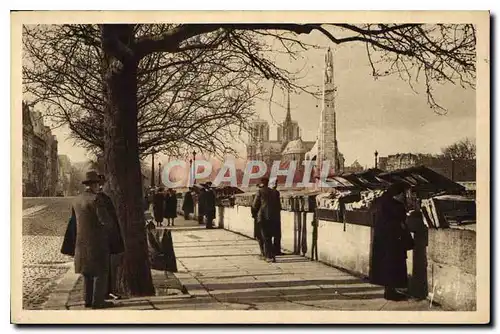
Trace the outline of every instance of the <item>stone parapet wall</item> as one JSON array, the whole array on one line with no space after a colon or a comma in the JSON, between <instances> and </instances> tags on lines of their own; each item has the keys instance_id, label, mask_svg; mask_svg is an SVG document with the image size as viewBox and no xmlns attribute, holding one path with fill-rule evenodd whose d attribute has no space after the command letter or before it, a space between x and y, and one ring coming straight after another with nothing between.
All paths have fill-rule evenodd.
<instances>
[{"instance_id":1,"label":"stone parapet wall","mask_svg":"<svg viewBox=\"0 0 500 334\"><path fill-rule=\"evenodd\" d=\"M421 221L408 223L414 234L416 248L409 252L407 261L410 286L410 293L419 297L432 299L447 309L465 311L476 310L476 231L453 229L427 229ZM315 210L309 206L312 195L292 195L282 197L283 209L281 215L282 247L285 251L304 256L364 276L369 276L372 235L372 225L367 214L359 213L353 214L344 222L339 222L334 213L328 214L322 213L319 217L331 217L315 220ZM254 222L250 210L253 194L237 195L234 206L227 205L218 208L217 220L218 226L254 238Z\"/></svg>"}]
</instances>

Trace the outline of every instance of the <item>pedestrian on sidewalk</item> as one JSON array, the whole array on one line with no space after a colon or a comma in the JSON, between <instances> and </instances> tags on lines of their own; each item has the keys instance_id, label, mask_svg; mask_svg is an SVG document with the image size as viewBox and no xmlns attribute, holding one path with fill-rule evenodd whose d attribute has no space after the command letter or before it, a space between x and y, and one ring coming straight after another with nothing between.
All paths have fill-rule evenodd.
<instances>
[{"instance_id":1,"label":"pedestrian on sidewalk","mask_svg":"<svg viewBox=\"0 0 500 334\"><path fill-rule=\"evenodd\" d=\"M211 181L204 184L205 191L203 193L203 209L204 215L206 222L206 229L213 229L213 222L216 216L216 196L214 191L211 186L212 185Z\"/></svg>"},{"instance_id":2,"label":"pedestrian on sidewalk","mask_svg":"<svg viewBox=\"0 0 500 334\"><path fill-rule=\"evenodd\" d=\"M194 203L192 194L193 188L189 186L189 190L184 194L182 209L184 215L184 219L187 220L189 219L189 215L194 212Z\"/></svg>"},{"instance_id":3,"label":"pedestrian on sidewalk","mask_svg":"<svg viewBox=\"0 0 500 334\"><path fill-rule=\"evenodd\" d=\"M115 208L110 197L106 194L104 189L106 182L104 175L99 175L101 181L100 184L100 190L97 196L105 203L113 223L109 231L110 247L109 271L108 280L107 299L121 299L121 296L117 293L115 283L117 274L118 264L120 263L121 257L119 254L124 252L124 244L121 230Z\"/></svg>"},{"instance_id":4,"label":"pedestrian on sidewalk","mask_svg":"<svg viewBox=\"0 0 500 334\"><path fill-rule=\"evenodd\" d=\"M165 203L164 189L165 188L161 187L154 193L153 202L153 215L158 227L162 226L163 218L164 220L164 201Z\"/></svg>"},{"instance_id":5,"label":"pedestrian on sidewalk","mask_svg":"<svg viewBox=\"0 0 500 334\"><path fill-rule=\"evenodd\" d=\"M272 187L272 193L275 197L275 203L277 203L277 207L276 209L278 213L275 220L273 220L272 224L272 228L273 246L275 255L283 255L281 248L281 233L282 235L281 228L281 206L280 193L277 189L277 180Z\"/></svg>"},{"instance_id":6,"label":"pedestrian on sidewalk","mask_svg":"<svg viewBox=\"0 0 500 334\"><path fill-rule=\"evenodd\" d=\"M268 187L269 179L264 177L261 181L261 186L256 195L252 207L257 214L257 219L263 242L266 261L276 262L274 249L272 243L272 222L279 220L279 205L275 193Z\"/></svg>"},{"instance_id":7,"label":"pedestrian on sidewalk","mask_svg":"<svg viewBox=\"0 0 500 334\"><path fill-rule=\"evenodd\" d=\"M91 307L95 309L110 307L115 304L105 301L108 289L109 262L113 243L110 238L117 237L113 233L115 222L109 205L103 196L98 196L101 179L96 171L90 171L86 173L86 179L82 182L85 186L85 191L74 200L72 208L75 214L76 224L76 230L75 253L74 259L75 265L75 273L83 274L84 280L84 295L85 307Z\"/></svg>"},{"instance_id":8,"label":"pedestrian on sidewalk","mask_svg":"<svg viewBox=\"0 0 500 334\"><path fill-rule=\"evenodd\" d=\"M165 198L165 203L164 207L165 215L164 215L167 220L167 226L174 226L174 220L177 216L177 197L173 189L169 188L166 193Z\"/></svg>"},{"instance_id":9,"label":"pedestrian on sidewalk","mask_svg":"<svg viewBox=\"0 0 500 334\"><path fill-rule=\"evenodd\" d=\"M405 196L406 184L402 183L395 183L373 204L374 216L374 233L372 247L372 255L370 269L370 283L385 286L384 298L388 300L392 300L396 301L405 300L406 296L398 292L396 288L407 288L408 284L407 263L406 265L407 251L413 247L413 241L410 233L406 228L406 210L404 200Z\"/></svg>"},{"instance_id":10,"label":"pedestrian on sidewalk","mask_svg":"<svg viewBox=\"0 0 500 334\"><path fill-rule=\"evenodd\" d=\"M260 228L260 226L258 220L258 210L254 209L253 205L251 208L251 214L253 219L254 225L254 237L258 242L261 255L261 256L264 260L266 257L264 247L264 242Z\"/></svg>"},{"instance_id":11,"label":"pedestrian on sidewalk","mask_svg":"<svg viewBox=\"0 0 500 334\"><path fill-rule=\"evenodd\" d=\"M204 215L205 217L204 211L205 203L204 205L205 195L205 187L203 184L202 187L199 191L198 194L197 202L198 200L197 206L198 204L198 212L197 216L198 222L200 225L204 224Z\"/></svg>"}]
</instances>

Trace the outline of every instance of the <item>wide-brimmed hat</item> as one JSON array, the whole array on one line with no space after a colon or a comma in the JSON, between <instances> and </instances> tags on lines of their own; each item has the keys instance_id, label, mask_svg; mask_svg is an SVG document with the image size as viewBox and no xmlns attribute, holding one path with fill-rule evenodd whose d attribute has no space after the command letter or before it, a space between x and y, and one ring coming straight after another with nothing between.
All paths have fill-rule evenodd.
<instances>
[{"instance_id":1,"label":"wide-brimmed hat","mask_svg":"<svg viewBox=\"0 0 500 334\"><path fill-rule=\"evenodd\" d=\"M87 172L86 171L86 176L85 180L82 181L83 184L100 183L101 181L101 179L99 175L96 171L92 170Z\"/></svg>"}]
</instances>

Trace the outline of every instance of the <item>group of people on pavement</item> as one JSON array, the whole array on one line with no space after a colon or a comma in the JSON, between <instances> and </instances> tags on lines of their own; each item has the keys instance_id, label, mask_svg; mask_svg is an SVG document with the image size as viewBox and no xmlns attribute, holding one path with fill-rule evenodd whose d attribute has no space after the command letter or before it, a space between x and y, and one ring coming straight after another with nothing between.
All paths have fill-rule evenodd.
<instances>
[{"instance_id":1,"label":"group of people on pavement","mask_svg":"<svg viewBox=\"0 0 500 334\"><path fill-rule=\"evenodd\" d=\"M124 245L116 211L110 197L102 189L106 181L103 176L94 171L88 171L84 181L85 189L73 202L71 214L61 250L62 253L74 257L75 273L80 273L84 279L84 295L85 307L97 309L110 307L114 305L110 300L121 298L114 291L116 255L124 252ZM395 183L373 204L374 217L372 251L370 267L370 282L385 287L384 297L389 300L403 300L407 297L395 289L408 287L408 280L406 260L408 251L414 247L413 239L406 225L405 184ZM281 254L281 205L280 194L275 185L270 189L268 178L263 178L252 204L252 214L255 224L255 235L259 243L262 257L269 262L276 262L276 256ZM198 196L194 195L193 187L185 193L182 208L186 219L193 213L197 197L199 223L205 224L207 229L214 228L213 224L216 214L216 196L210 182L203 184ZM165 193L161 187L154 195L153 202L154 218L160 227L164 218L168 218L168 225L174 226L174 220L177 216L177 197L174 189L168 189Z\"/></svg>"},{"instance_id":2,"label":"group of people on pavement","mask_svg":"<svg viewBox=\"0 0 500 334\"><path fill-rule=\"evenodd\" d=\"M207 182L201 185L202 187L198 195L198 221L200 225L205 225L208 230L214 228L214 220L216 217L216 212L217 198L211 182Z\"/></svg>"},{"instance_id":3,"label":"group of people on pavement","mask_svg":"<svg viewBox=\"0 0 500 334\"><path fill-rule=\"evenodd\" d=\"M264 177L261 181L260 187L255 196L252 206L252 217L253 215L255 225L254 234L258 241L262 257L268 262L276 262L276 255L282 255L281 248L281 204L280 195L276 184L271 188L269 188L269 179Z\"/></svg>"},{"instance_id":4,"label":"group of people on pavement","mask_svg":"<svg viewBox=\"0 0 500 334\"><path fill-rule=\"evenodd\" d=\"M210 229L214 227L214 220L216 217L216 195L211 182L202 183L198 193L195 192L194 187L189 187L188 191L184 192L182 207L181 207L183 214L185 220L189 220L194 212L195 204L198 208L197 218L200 225L206 225L206 228ZM167 226L175 226L174 221L177 216L177 195L175 189L169 189L165 192L163 187L153 190L152 200L153 214L157 227L163 226L163 220L167 218Z\"/></svg>"},{"instance_id":5,"label":"group of people on pavement","mask_svg":"<svg viewBox=\"0 0 500 334\"><path fill-rule=\"evenodd\" d=\"M175 190L170 188L165 191L163 187L159 187L153 194L153 215L155 220L158 227L163 226L163 221L166 217L167 221L167 226L175 226L174 223L175 219L177 216L177 195Z\"/></svg>"},{"instance_id":6,"label":"group of people on pavement","mask_svg":"<svg viewBox=\"0 0 500 334\"><path fill-rule=\"evenodd\" d=\"M72 205L72 211L61 249L61 253L74 257L75 273L81 274L84 279L84 300L86 308L101 309L115 305L108 300L121 298L114 291L114 281L116 273L115 256L124 252L124 244L118 221L116 211L110 197L103 190L103 186L106 181L103 176L94 171L88 171L84 180L85 190L77 196Z\"/></svg>"}]
</instances>

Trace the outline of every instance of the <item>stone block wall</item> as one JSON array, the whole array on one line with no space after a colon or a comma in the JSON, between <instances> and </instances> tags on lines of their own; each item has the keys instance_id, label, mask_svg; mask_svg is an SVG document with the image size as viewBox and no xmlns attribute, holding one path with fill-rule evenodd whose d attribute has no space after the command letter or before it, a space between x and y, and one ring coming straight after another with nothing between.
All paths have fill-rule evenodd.
<instances>
[{"instance_id":1,"label":"stone block wall","mask_svg":"<svg viewBox=\"0 0 500 334\"><path fill-rule=\"evenodd\" d=\"M429 230L420 222L409 222L409 227L413 231L416 246L414 250L408 252L407 262L410 293L416 296L431 298L446 309L464 311L472 311L476 309L476 232L470 230L448 229ZM344 223L328 220L317 220L316 232L314 225L314 208L304 205L308 201L307 196L292 195L294 196L281 199L285 209L281 212L282 248L289 253L299 254L363 276L369 276L371 251L372 229L370 222L354 222ZM237 205L218 208L218 216L223 216L215 223L224 228L252 238L254 237L254 225L250 207L252 195L236 200ZM316 253L313 249L314 244L318 248ZM314 233L318 237L315 243Z\"/></svg>"}]
</instances>

